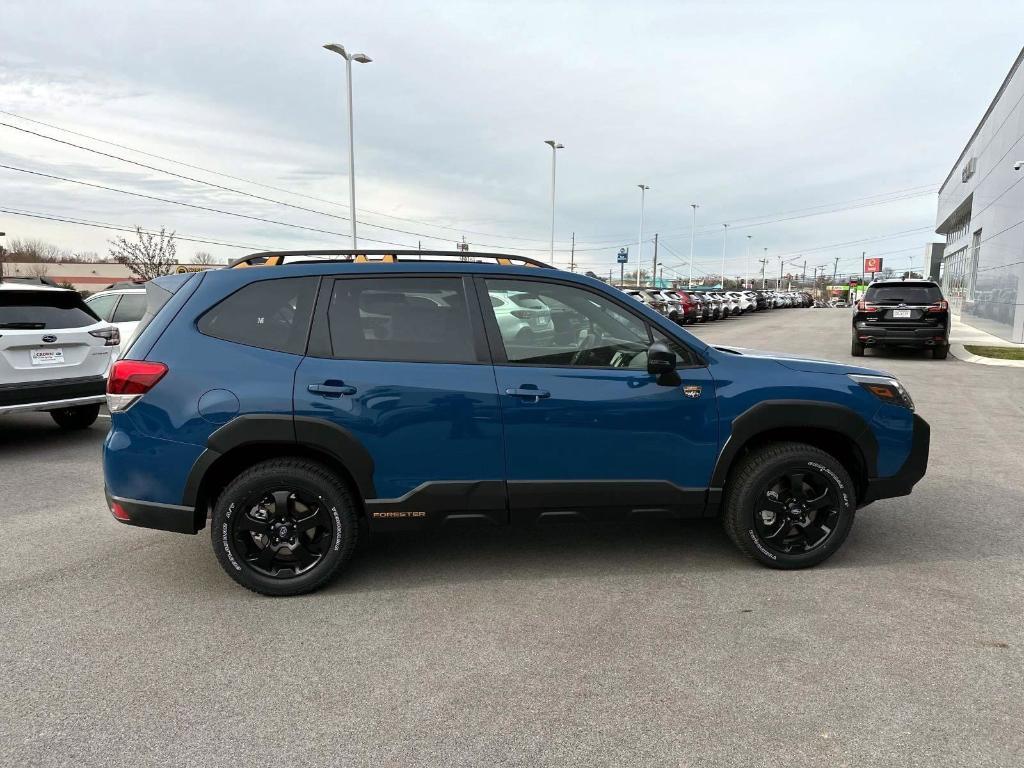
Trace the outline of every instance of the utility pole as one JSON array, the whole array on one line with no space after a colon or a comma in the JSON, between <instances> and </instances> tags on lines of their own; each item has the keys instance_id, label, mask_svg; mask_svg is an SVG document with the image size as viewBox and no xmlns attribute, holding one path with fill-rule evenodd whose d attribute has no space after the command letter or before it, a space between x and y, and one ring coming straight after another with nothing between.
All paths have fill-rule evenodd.
<instances>
[{"instance_id":1,"label":"utility pole","mask_svg":"<svg viewBox=\"0 0 1024 768\"><path fill-rule=\"evenodd\" d=\"M762 258L759 262L762 266L762 290L765 290L766 286L766 282L765 269L767 262L767 258Z\"/></svg>"},{"instance_id":2,"label":"utility pole","mask_svg":"<svg viewBox=\"0 0 1024 768\"><path fill-rule=\"evenodd\" d=\"M0 245L0 282L2 282L4 275L4 269L5 255L6 251L3 245ZM0 232L0 238L5 237L5 232Z\"/></svg>"},{"instance_id":3,"label":"utility pole","mask_svg":"<svg viewBox=\"0 0 1024 768\"><path fill-rule=\"evenodd\" d=\"M801 274L801 285L806 282L806 269L807 263L806 258L803 263L803 266Z\"/></svg>"},{"instance_id":4,"label":"utility pole","mask_svg":"<svg viewBox=\"0 0 1024 768\"><path fill-rule=\"evenodd\" d=\"M833 276L833 283L834 285L837 277L837 275L839 257L836 257L835 260Z\"/></svg>"},{"instance_id":5,"label":"utility pole","mask_svg":"<svg viewBox=\"0 0 1024 768\"><path fill-rule=\"evenodd\" d=\"M574 259L575 243L575 233L572 231L571 251L570 262L570 271L573 272L575 271L575 263Z\"/></svg>"},{"instance_id":6,"label":"utility pole","mask_svg":"<svg viewBox=\"0 0 1024 768\"><path fill-rule=\"evenodd\" d=\"M652 280L656 279L658 274L658 233L655 233L654 238L654 251L652 267ZM661 287L660 283L657 287Z\"/></svg>"},{"instance_id":7,"label":"utility pole","mask_svg":"<svg viewBox=\"0 0 1024 768\"><path fill-rule=\"evenodd\" d=\"M779 276L776 289L777 291L781 291L781 281L783 274L783 260L781 254L778 258L779 262Z\"/></svg>"}]
</instances>

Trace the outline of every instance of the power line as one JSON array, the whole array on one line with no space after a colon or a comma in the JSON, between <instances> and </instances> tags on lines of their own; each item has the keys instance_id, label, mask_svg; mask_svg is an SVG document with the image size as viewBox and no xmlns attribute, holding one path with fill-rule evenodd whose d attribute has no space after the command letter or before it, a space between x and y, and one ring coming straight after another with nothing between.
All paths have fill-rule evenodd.
<instances>
[{"instance_id":1,"label":"power line","mask_svg":"<svg viewBox=\"0 0 1024 768\"><path fill-rule=\"evenodd\" d=\"M137 228L77 218L20 209L0 207L0 213L30 218L39 219L122 232L135 232ZM268 245L248 245L220 240L180 234L175 231L174 236L176 240L255 251L272 250ZM145 227L139 227L142 231L148 234L157 234L157 230Z\"/></svg>"},{"instance_id":2,"label":"power line","mask_svg":"<svg viewBox=\"0 0 1024 768\"><path fill-rule=\"evenodd\" d=\"M217 171L100 138L42 121L27 118L5 110L0 110L2 114L111 146L185 167L259 187L345 208L350 206L335 201L302 193ZM224 186L139 162L134 160L80 145L7 123L0 123L1 126L79 149L193 182L208 185L222 190L305 211L349 221L350 218L308 208ZM490 233L443 225L384 213L362 208L364 213L459 233L473 234L532 242L546 242L540 238L531 238ZM407 234L415 234L436 239L444 239L440 236L408 232L358 220L357 223Z\"/></svg>"},{"instance_id":3,"label":"power line","mask_svg":"<svg viewBox=\"0 0 1024 768\"><path fill-rule=\"evenodd\" d=\"M238 213L172 199L145 194L71 178L0 164L0 168L65 182L116 193L190 208L218 214L307 231L341 237L347 237L346 233L338 232L281 221L253 215ZM412 247L406 244L368 238L362 238L369 241L382 244L399 246L404 248Z\"/></svg>"},{"instance_id":4,"label":"power line","mask_svg":"<svg viewBox=\"0 0 1024 768\"><path fill-rule=\"evenodd\" d=\"M742 229L900 201L934 193L934 185L920 185L900 190L861 197L839 203L825 204L771 214L736 219L729 225ZM1 126L88 152L202 185L305 212L346 221L350 218L229 187L81 145L7 123L0 123ZM6 110L0 110L2 114L98 142L208 173L280 192L347 208L340 203L228 174L103 139L46 122L25 117ZM476 231L436 224L374 211L363 210L371 214L459 233L475 234L527 242L542 242L542 239ZM444 240L442 236L395 228L356 219L365 226L417 237ZM589 241L591 247L574 249L580 252L591 252L621 246L627 238L619 240ZM481 247L532 252L542 252L549 249L500 245L491 243L480 243ZM720 225L709 224L701 227L705 234ZM688 230L675 233L668 233L666 237L688 234ZM372 242L391 244L384 241L364 238ZM824 206L844 206L820 210ZM556 250L563 252L569 249L561 248Z\"/></svg>"}]
</instances>

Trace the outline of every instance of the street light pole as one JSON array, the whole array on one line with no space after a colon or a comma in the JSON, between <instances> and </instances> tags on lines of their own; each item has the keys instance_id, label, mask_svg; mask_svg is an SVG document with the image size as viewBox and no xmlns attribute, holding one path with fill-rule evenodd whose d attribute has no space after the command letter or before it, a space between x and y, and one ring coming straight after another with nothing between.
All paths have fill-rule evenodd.
<instances>
[{"instance_id":1,"label":"street light pole","mask_svg":"<svg viewBox=\"0 0 1024 768\"><path fill-rule=\"evenodd\" d=\"M373 60L363 53L349 54L340 43L325 44L323 48L340 55L345 59L346 65L349 147L349 187L352 249L357 249L355 190L354 163L354 130L352 84L352 62L369 63Z\"/></svg>"},{"instance_id":2,"label":"street light pole","mask_svg":"<svg viewBox=\"0 0 1024 768\"><path fill-rule=\"evenodd\" d=\"M762 290L766 290L766 277L765 272L767 260L767 247L764 247L764 256L761 261L762 265Z\"/></svg>"},{"instance_id":3,"label":"street light pole","mask_svg":"<svg viewBox=\"0 0 1024 768\"><path fill-rule=\"evenodd\" d=\"M725 275L726 245L728 228L729 224L725 223L723 225L723 247L722 245L721 276L722 290L726 290Z\"/></svg>"},{"instance_id":4,"label":"street light pole","mask_svg":"<svg viewBox=\"0 0 1024 768\"><path fill-rule=\"evenodd\" d=\"M641 191L640 224L638 240L637 258L636 265L636 282L637 288L641 286L642 249L644 222L644 214L645 192L651 188L643 184L637 184Z\"/></svg>"},{"instance_id":5,"label":"street light pole","mask_svg":"<svg viewBox=\"0 0 1024 768\"><path fill-rule=\"evenodd\" d=\"M691 203L692 214L690 246L689 263L689 268L688 287L692 287L693 283L693 270L694 248L695 224L696 211L699 206L697 203Z\"/></svg>"},{"instance_id":6,"label":"street light pole","mask_svg":"<svg viewBox=\"0 0 1024 768\"><path fill-rule=\"evenodd\" d=\"M744 288L747 289L750 282L749 266L751 242L752 236L747 234L747 244L745 254L745 265ZM751 285L748 287L752 287L752 283Z\"/></svg>"},{"instance_id":7,"label":"street light pole","mask_svg":"<svg viewBox=\"0 0 1024 768\"><path fill-rule=\"evenodd\" d=\"M556 160L557 150L564 148L564 145L553 140L545 140L544 143L550 146L552 150L551 181L551 220L550 243L550 260L553 267L554 264L555 213L556 189Z\"/></svg>"}]
</instances>

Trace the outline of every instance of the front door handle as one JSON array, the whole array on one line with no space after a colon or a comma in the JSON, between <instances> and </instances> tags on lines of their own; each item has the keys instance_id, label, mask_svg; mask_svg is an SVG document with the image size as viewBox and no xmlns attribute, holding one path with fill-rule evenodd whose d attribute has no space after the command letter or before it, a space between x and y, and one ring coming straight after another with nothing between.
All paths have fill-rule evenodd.
<instances>
[{"instance_id":1,"label":"front door handle","mask_svg":"<svg viewBox=\"0 0 1024 768\"><path fill-rule=\"evenodd\" d=\"M354 395L357 391L356 387L346 385L342 382L338 381L327 381L319 384L310 384L307 388L309 392L326 397L339 397L343 395Z\"/></svg>"},{"instance_id":2,"label":"front door handle","mask_svg":"<svg viewBox=\"0 0 1024 768\"><path fill-rule=\"evenodd\" d=\"M532 402L538 402L542 399L550 397L550 392L534 388L520 387L522 388L512 388L506 389L506 395L525 398L532 398Z\"/></svg>"}]
</instances>

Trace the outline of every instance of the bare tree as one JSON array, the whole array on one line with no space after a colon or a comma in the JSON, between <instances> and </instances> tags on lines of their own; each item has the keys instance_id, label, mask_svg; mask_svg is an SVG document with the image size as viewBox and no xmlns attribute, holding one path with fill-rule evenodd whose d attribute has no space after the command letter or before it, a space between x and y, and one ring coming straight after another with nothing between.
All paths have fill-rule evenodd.
<instances>
[{"instance_id":1,"label":"bare tree","mask_svg":"<svg viewBox=\"0 0 1024 768\"><path fill-rule=\"evenodd\" d=\"M118 236L116 240L110 241L109 253L115 261L127 267L132 274L144 280L148 280L171 273L173 266L177 264L176 255L175 232L168 233L162 227L158 235L145 232L137 225L136 230L137 242L130 242L122 236Z\"/></svg>"},{"instance_id":2,"label":"bare tree","mask_svg":"<svg viewBox=\"0 0 1024 768\"><path fill-rule=\"evenodd\" d=\"M217 263L212 255L212 254L206 251L197 251L194 256L193 262L198 265L208 266Z\"/></svg>"},{"instance_id":3,"label":"bare tree","mask_svg":"<svg viewBox=\"0 0 1024 768\"><path fill-rule=\"evenodd\" d=\"M39 278L47 276L49 268L49 264L46 262L36 262L29 265L26 269L29 276Z\"/></svg>"}]
</instances>

